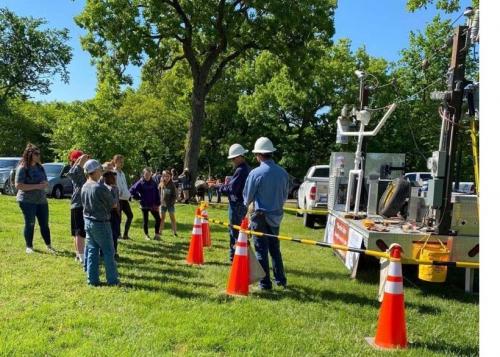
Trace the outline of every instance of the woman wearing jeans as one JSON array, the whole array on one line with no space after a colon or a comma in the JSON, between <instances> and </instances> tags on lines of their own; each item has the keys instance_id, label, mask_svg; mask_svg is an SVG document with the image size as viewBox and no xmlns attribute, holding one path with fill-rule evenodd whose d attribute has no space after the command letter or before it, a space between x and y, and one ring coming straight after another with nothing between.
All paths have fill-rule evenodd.
<instances>
[{"instance_id":1,"label":"woman wearing jeans","mask_svg":"<svg viewBox=\"0 0 500 357\"><path fill-rule=\"evenodd\" d=\"M29 254L33 253L33 241L35 222L36 217L40 228L41 234L49 252L55 253L55 251L51 246L51 237L48 223L49 217L49 209L45 190L48 186L47 177L40 159L40 149L29 143L23 153L23 157L16 171L15 180L15 185L18 190L17 198L25 220L24 232L24 236L26 244L26 253Z\"/></svg>"},{"instance_id":2,"label":"woman wearing jeans","mask_svg":"<svg viewBox=\"0 0 500 357\"><path fill-rule=\"evenodd\" d=\"M158 186L152 178L152 173L150 168L145 168L143 171L143 177L134 184L131 188L130 193L136 200L140 200L141 209L143 214L143 227L146 241L151 239L148 233L148 223L149 213L150 211L155 220L155 233L154 240L160 240L160 224L161 220L159 215L160 197Z\"/></svg>"}]
</instances>

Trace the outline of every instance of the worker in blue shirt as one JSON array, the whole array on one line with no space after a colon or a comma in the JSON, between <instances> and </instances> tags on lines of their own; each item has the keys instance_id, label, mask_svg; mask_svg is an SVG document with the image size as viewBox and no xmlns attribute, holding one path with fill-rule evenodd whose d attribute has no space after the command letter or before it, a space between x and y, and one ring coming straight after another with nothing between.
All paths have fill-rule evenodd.
<instances>
[{"instance_id":1,"label":"worker in blue shirt","mask_svg":"<svg viewBox=\"0 0 500 357\"><path fill-rule=\"evenodd\" d=\"M276 150L270 140L265 137L261 137L255 143L253 152L260 165L249 173L243 192L244 203L248 210L250 203L254 202L254 211L250 217L251 222L250 226L251 230L266 233L275 236L279 235L279 229L283 216L283 207L288 195L288 174L283 168L276 164L272 158L272 153ZM275 283L279 286L286 287L287 283L281 254L279 241L277 237L263 236L254 236L254 243L257 257L266 274L265 278L260 281L259 286L262 290L272 290L272 284L270 278L268 254L271 254Z\"/></svg>"},{"instance_id":2,"label":"worker in blue shirt","mask_svg":"<svg viewBox=\"0 0 500 357\"><path fill-rule=\"evenodd\" d=\"M221 193L227 194L229 201L229 209L228 211L230 223L234 225L240 225L247 212L247 209L243 201L243 190L250 168L243 155L249 151L245 149L239 144L233 144L229 149L228 159L230 159L235 170L232 177L228 183L220 186L218 190ZM230 245L229 250L229 256L231 263L234 256L238 233L236 229L229 228Z\"/></svg>"}]
</instances>

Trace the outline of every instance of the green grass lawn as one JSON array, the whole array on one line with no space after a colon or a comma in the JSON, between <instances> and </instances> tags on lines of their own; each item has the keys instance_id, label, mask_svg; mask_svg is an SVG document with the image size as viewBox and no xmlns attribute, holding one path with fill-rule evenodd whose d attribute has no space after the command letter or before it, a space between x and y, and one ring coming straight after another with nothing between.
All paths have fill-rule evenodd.
<instances>
[{"instance_id":1,"label":"green grass lawn","mask_svg":"<svg viewBox=\"0 0 500 357\"><path fill-rule=\"evenodd\" d=\"M72 240L69 234L69 200L50 200L50 224L54 247L60 252L57 256L46 254L45 247L37 229L34 242L36 253L28 256L24 253L23 222L21 213L14 197L0 196L0 355L128 356L191 355L271 355L381 355L385 353L372 350L363 339L375 334L380 304L376 300L378 289L378 273L372 270L361 271L359 280L351 280L341 262L328 249L285 242L280 243L290 289L267 292L253 291L249 297L237 298L225 296L225 289L230 267L227 257L227 228L211 225L213 246L205 251L205 266L193 267L184 264L193 221L194 206L176 206L180 233L177 239L166 231L162 242L145 241L142 233L140 212L135 202L133 206L135 214L130 241L120 241L118 269L122 283L120 287L87 287L85 275L73 258ZM479 355L479 300L477 295L466 295L461 287L451 284L436 286L415 281L416 271L404 267L406 274L413 283L405 282L406 320L411 349L394 355ZM301 219L287 213L280 232L298 237L322 240L323 229L304 229ZM209 209L209 217L226 220L227 213L220 209Z\"/></svg>"}]
</instances>

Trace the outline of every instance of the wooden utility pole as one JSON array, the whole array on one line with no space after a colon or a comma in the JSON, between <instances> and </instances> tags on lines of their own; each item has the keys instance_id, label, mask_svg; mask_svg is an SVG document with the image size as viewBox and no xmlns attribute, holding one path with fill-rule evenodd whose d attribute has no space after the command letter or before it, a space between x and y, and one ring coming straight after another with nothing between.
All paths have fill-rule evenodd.
<instances>
[{"instance_id":1,"label":"wooden utility pole","mask_svg":"<svg viewBox=\"0 0 500 357\"><path fill-rule=\"evenodd\" d=\"M450 114L449 125L443 125L443 131L440 138L444 138L442 150L446 152L445 173L442 199L440 207L436 211L436 233L440 235L448 235L450 230L451 222L452 206L451 199L452 193L453 171L455 163L459 125L461 118L465 83L464 79L465 73L465 65L468 48L467 44L468 28L465 26L459 26L455 31L453 38L453 43L450 68L448 82L448 90L451 94L450 99L446 103Z\"/></svg>"}]
</instances>

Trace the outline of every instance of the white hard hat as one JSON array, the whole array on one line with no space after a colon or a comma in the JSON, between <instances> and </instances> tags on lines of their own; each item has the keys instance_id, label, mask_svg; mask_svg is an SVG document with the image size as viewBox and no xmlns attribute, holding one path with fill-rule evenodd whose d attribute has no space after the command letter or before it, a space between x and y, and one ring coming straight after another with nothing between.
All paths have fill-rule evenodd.
<instances>
[{"instance_id":1,"label":"white hard hat","mask_svg":"<svg viewBox=\"0 0 500 357\"><path fill-rule=\"evenodd\" d=\"M232 159L239 156L243 156L244 154L248 152L248 150L244 149L242 145L236 143L236 144L231 145L230 149L229 147L228 157L226 158L231 159Z\"/></svg>"},{"instance_id":2,"label":"white hard hat","mask_svg":"<svg viewBox=\"0 0 500 357\"><path fill-rule=\"evenodd\" d=\"M84 167L84 171L88 174L90 174L98 170L102 170L102 168L100 164L97 160L91 159L85 162L83 169Z\"/></svg>"},{"instance_id":3,"label":"white hard hat","mask_svg":"<svg viewBox=\"0 0 500 357\"><path fill-rule=\"evenodd\" d=\"M275 151L276 151L276 149L271 141L271 140L266 137L260 137L260 138L256 140L253 151L251 152L256 153L271 153Z\"/></svg>"}]
</instances>

